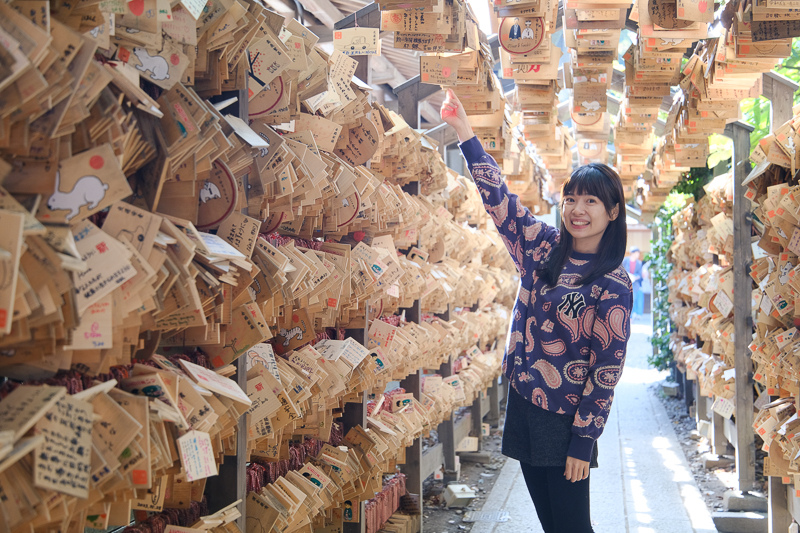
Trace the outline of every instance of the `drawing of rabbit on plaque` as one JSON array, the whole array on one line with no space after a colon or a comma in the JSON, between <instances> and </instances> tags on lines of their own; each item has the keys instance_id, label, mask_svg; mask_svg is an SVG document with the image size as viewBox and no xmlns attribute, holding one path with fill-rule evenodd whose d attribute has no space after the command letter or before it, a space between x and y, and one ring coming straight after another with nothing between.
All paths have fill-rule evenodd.
<instances>
[{"instance_id":1,"label":"drawing of rabbit on plaque","mask_svg":"<svg viewBox=\"0 0 800 533\"><path fill-rule=\"evenodd\" d=\"M117 201L130 196L132 192L111 145L105 144L61 161L54 181L52 194L43 199L36 216L41 222L59 224L71 224L84 219L90 215L107 207Z\"/></svg>"},{"instance_id":2,"label":"drawing of rabbit on plaque","mask_svg":"<svg viewBox=\"0 0 800 533\"><path fill-rule=\"evenodd\" d=\"M189 63L189 59L183 52L182 47L164 39L164 47L160 51L137 46L129 49L121 45L118 50L118 57L136 68L141 77L167 90L171 88L182 79L183 74Z\"/></svg>"},{"instance_id":3,"label":"drawing of rabbit on plaque","mask_svg":"<svg viewBox=\"0 0 800 533\"><path fill-rule=\"evenodd\" d=\"M544 19L540 17L533 17L516 16L512 17L507 17L502 20L498 34L501 47L511 54L524 54L529 53L537 49L542 44L545 33L545 28Z\"/></svg>"}]
</instances>

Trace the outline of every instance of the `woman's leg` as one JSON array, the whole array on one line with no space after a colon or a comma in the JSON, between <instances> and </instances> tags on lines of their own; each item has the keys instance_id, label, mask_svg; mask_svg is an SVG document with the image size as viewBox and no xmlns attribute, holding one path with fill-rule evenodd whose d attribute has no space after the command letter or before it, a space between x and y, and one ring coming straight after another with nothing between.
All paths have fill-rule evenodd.
<instances>
[{"instance_id":1,"label":"woman's leg","mask_svg":"<svg viewBox=\"0 0 800 533\"><path fill-rule=\"evenodd\" d=\"M543 529L545 533L555 533L550 492L548 485L548 472L549 468L539 467L535 467L522 461L520 464L527 487Z\"/></svg>"},{"instance_id":2,"label":"woman's leg","mask_svg":"<svg viewBox=\"0 0 800 533\"><path fill-rule=\"evenodd\" d=\"M554 528L546 531L556 533L593 533L590 516L590 508L589 477L581 481L573 483L567 480L564 475L564 468L547 468L547 486L549 490L550 505Z\"/></svg>"}]
</instances>

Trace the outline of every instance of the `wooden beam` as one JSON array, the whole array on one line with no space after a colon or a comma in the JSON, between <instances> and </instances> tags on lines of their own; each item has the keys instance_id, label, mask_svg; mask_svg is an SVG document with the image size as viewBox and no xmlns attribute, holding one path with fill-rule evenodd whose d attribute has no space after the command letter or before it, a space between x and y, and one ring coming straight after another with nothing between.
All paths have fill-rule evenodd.
<instances>
[{"instance_id":1,"label":"wooden beam","mask_svg":"<svg viewBox=\"0 0 800 533\"><path fill-rule=\"evenodd\" d=\"M792 118L792 107L794 94L800 86L788 78L774 71L762 74L763 88L763 96L771 101L771 117L770 126L772 131Z\"/></svg>"},{"instance_id":2,"label":"wooden beam","mask_svg":"<svg viewBox=\"0 0 800 533\"><path fill-rule=\"evenodd\" d=\"M431 124L437 125L442 123L442 122L439 110L434 107L431 103L427 102L419 102L419 111L420 117L426 121Z\"/></svg>"},{"instance_id":3,"label":"wooden beam","mask_svg":"<svg viewBox=\"0 0 800 533\"><path fill-rule=\"evenodd\" d=\"M329 28L333 28L336 22L342 19L344 15L341 11L328 0L299 0L302 6L311 13L325 26Z\"/></svg>"},{"instance_id":4,"label":"wooden beam","mask_svg":"<svg viewBox=\"0 0 800 533\"><path fill-rule=\"evenodd\" d=\"M396 67L390 60L383 56L372 56L371 68L372 74L372 84L387 84L394 88L406 82L407 78L400 73Z\"/></svg>"},{"instance_id":5,"label":"wooden beam","mask_svg":"<svg viewBox=\"0 0 800 533\"><path fill-rule=\"evenodd\" d=\"M265 0L268 7L277 12L283 15L287 15L293 17L297 16L296 9L292 6L290 6L284 2L280 0Z\"/></svg>"},{"instance_id":6,"label":"wooden beam","mask_svg":"<svg viewBox=\"0 0 800 533\"><path fill-rule=\"evenodd\" d=\"M354 27L357 25L358 27L379 28L381 23L379 5L376 3L372 3L354 13L343 18L334 24L334 29L341 29Z\"/></svg>"},{"instance_id":7,"label":"wooden beam","mask_svg":"<svg viewBox=\"0 0 800 533\"><path fill-rule=\"evenodd\" d=\"M421 83L419 74L418 75L392 90L398 99L399 112L412 128L419 128L419 103L426 98L437 92L441 89L440 86Z\"/></svg>"}]
</instances>

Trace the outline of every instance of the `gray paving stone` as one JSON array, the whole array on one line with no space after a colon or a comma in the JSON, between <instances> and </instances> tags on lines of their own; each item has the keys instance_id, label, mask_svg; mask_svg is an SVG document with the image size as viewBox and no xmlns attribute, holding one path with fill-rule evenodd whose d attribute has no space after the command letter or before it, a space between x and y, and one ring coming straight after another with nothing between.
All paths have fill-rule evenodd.
<instances>
[{"instance_id":1,"label":"gray paving stone","mask_svg":"<svg viewBox=\"0 0 800 533\"><path fill-rule=\"evenodd\" d=\"M721 512L715 512L712 517L717 529L721 533L768 533L768 520L765 514L750 512L738 512L725 511Z\"/></svg>"},{"instance_id":2,"label":"gray paving stone","mask_svg":"<svg viewBox=\"0 0 800 533\"><path fill-rule=\"evenodd\" d=\"M723 500L724 508L728 511L737 511L768 512L768 501L766 497L748 493L746 494L739 491L729 490L724 493Z\"/></svg>"}]
</instances>

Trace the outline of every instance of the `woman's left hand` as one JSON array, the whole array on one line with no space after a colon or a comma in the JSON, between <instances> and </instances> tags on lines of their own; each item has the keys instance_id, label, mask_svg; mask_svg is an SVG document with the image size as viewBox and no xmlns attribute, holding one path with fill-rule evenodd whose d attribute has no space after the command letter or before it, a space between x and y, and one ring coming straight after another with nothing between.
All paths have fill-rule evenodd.
<instances>
[{"instance_id":1,"label":"woman's left hand","mask_svg":"<svg viewBox=\"0 0 800 533\"><path fill-rule=\"evenodd\" d=\"M565 475L566 479L572 482L581 481L587 478L589 474L590 462L584 461L568 456L566 464Z\"/></svg>"}]
</instances>

